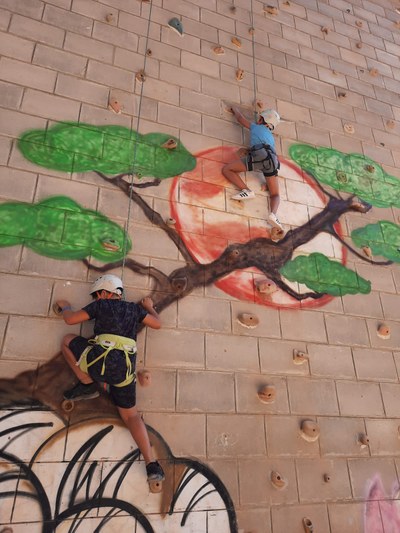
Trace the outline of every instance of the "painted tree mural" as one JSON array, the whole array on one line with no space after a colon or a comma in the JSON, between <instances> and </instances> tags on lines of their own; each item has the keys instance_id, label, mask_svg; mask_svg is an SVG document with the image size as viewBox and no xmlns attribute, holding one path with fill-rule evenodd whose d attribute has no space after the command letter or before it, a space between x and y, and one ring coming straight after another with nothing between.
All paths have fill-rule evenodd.
<instances>
[{"instance_id":1,"label":"painted tree mural","mask_svg":"<svg viewBox=\"0 0 400 533\"><path fill-rule=\"evenodd\" d=\"M330 235L359 258L372 264L385 265L400 261L400 227L393 222L383 220L355 230L351 233L352 244L344 240L337 228L338 222L343 215L353 212L366 213L373 207L400 207L400 183L397 178L388 174L373 160L358 154L344 154L333 149L313 147L301 144L293 145L290 150L291 158L314 182L324 200L324 208L306 223L290 230L284 235L274 235L274 231L240 242L231 242L208 262L201 262L188 244L185 220L181 218L175 228L171 227L144 199L135 189L142 187L157 186L160 180L192 171L196 166L196 158L188 152L178 139L159 133L143 135L119 126L94 126L87 124L62 123L45 130L35 130L24 133L19 140L19 147L24 156L33 163L47 168L72 172L92 171L121 190L142 209L148 219L163 230L178 248L187 264L167 275L156 268L143 265L129 257L125 257L125 266L135 272L152 276L155 282L154 299L159 310L190 293L195 287L216 283L232 272L245 269L255 269L296 302L320 302L328 295L332 297L358 293L367 294L371 289L370 283L338 261L318 252L299 255L298 250L322 233ZM92 253L73 257L83 259L89 268L104 272L122 265L122 256L130 250L130 235L108 261L106 255L95 255L96 243L91 243ZM65 250L56 252L54 244L40 247L31 245L31 237L20 228L3 238L3 246L22 241L40 254L67 259L73 259L66 242L57 245ZM81 209L64 199L49 199L56 209L75 211ZM223 147L216 163L218 173L224 161L232 157L232 147ZM29 211L28 206L5 204L1 207L5 211L12 209ZM101 267L91 264L89 255L106 263ZM205 179L198 187L213 187ZM197 158L197 168L201 162L201 153ZM143 176L154 180L143 181ZM107 225L98 213L103 225ZM299 289L301 283L306 289Z\"/></svg>"}]
</instances>

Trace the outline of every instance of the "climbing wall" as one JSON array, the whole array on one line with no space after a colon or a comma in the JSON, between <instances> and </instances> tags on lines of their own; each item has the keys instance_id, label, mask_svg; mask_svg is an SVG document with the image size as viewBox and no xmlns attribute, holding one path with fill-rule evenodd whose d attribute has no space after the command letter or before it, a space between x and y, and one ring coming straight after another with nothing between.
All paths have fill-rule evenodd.
<instances>
[{"instance_id":1,"label":"climbing wall","mask_svg":"<svg viewBox=\"0 0 400 533\"><path fill-rule=\"evenodd\" d=\"M249 533L382 533L400 531L400 322L400 3L394 0L228 0L0 0L0 533L44 532ZM92 324L68 326L52 311L56 299L67 299L76 310L88 303L90 283L105 272L123 276L127 298L136 301L151 295L161 316L163 329L139 332L137 369L149 371L149 386L137 386L137 397L155 452L167 475L160 493L149 492L143 459L105 392L97 399L64 406L61 394L75 382L59 351L65 333L92 335ZM269 196L261 175L249 172L242 176L256 197L243 203L230 198L237 191L222 175L222 166L239 158L238 149L247 146L249 138L230 111L234 105L251 121L259 110L275 108L282 118L274 133L281 167L279 173L281 233L268 224Z\"/></svg>"}]
</instances>

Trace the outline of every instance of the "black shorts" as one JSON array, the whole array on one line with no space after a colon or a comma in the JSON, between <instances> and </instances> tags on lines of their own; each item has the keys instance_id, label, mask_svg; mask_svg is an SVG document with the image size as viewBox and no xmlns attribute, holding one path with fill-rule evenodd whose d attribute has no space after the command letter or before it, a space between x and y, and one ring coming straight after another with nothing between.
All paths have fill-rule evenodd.
<instances>
[{"instance_id":1,"label":"black shorts","mask_svg":"<svg viewBox=\"0 0 400 533\"><path fill-rule=\"evenodd\" d=\"M128 385L123 387L117 387L114 385L123 382L126 378L126 374L127 370L125 360L125 354L118 350L111 350L107 356L105 362L105 371L103 375L101 374L104 361L104 357L88 368L88 373L95 382L109 384L109 392L112 399L116 406L123 408L130 408L136 406L136 379ZM88 364L105 351L101 346L89 344L88 339L78 336L70 341L69 346L77 361L87 346L93 346L87 357ZM133 371L135 370L136 362L136 354L130 356Z\"/></svg>"}]
</instances>

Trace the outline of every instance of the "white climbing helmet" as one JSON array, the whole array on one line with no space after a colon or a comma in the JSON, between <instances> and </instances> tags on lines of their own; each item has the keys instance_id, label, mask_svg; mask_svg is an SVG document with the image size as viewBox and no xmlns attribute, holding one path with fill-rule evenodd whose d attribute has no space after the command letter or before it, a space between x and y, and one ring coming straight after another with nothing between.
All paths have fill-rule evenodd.
<instances>
[{"instance_id":1,"label":"white climbing helmet","mask_svg":"<svg viewBox=\"0 0 400 533\"><path fill-rule=\"evenodd\" d=\"M99 277L93 283L91 288L90 293L91 294L104 290L121 296L123 292L123 283L121 279L115 275L111 275L107 274Z\"/></svg>"},{"instance_id":2,"label":"white climbing helmet","mask_svg":"<svg viewBox=\"0 0 400 533\"><path fill-rule=\"evenodd\" d=\"M273 127L273 129L278 125L280 121L280 117L278 113L273 109L267 109L259 113L259 116L262 117L265 122Z\"/></svg>"}]
</instances>

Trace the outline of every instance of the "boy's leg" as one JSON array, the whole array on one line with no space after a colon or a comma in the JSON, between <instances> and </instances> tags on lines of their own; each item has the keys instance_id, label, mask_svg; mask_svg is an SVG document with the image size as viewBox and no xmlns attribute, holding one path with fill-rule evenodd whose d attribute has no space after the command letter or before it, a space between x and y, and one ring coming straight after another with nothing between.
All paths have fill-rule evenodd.
<instances>
[{"instance_id":1,"label":"boy's leg","mask_svg":"<svg viewBox=\"0 0 400 533\"><path fill-rule=\"evenodd\" d=\"M154 461L154 458L148 434L147 429L140 415L137 410L136 406L128 408L124 408L116 406L123 421L129 430L147 464Z\"/></svg>"},{"instance_id":2,"label":"boy's leg","mask_svg":"<svg viewBox=\"0 0 400 533\"><path fill-rule=\"evenodd\" d=\"M272 176L266 179L266 186L268 189L270 197L270 204L272 213L276 214L279 206L280 201L279 186L279 182L277 174L276 176Z\"/></svg>"},{"instance_id":3,"label":"boy's leg","mask_svg":"<svg viewBox=\"0 0 400 533\"><path fill-rule=\"evenodd\" d=\"M247 188L245 183L238 174L247 170L245 164L240 160L238 160L233 162L226 164L222 167L222 173L226 179L237 187L242 190Z\"/></svg>"},{"instance_id":4,"label":"boy's leg","mask_svg":"<svg viewBox=\"0 0 400 533\"><path fill-rule=\"evenodd\" d=\"M77 359L72 351L69 347L70 342L77 337L77 335L69 334L63 338L62 345L62 352L66 361L70 367L81 383L85 384L89 384L93 383L93 379L91 378L89 374L83 372L80 367L76 365Z\"/></svg>"}]
</instances>

